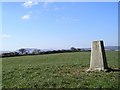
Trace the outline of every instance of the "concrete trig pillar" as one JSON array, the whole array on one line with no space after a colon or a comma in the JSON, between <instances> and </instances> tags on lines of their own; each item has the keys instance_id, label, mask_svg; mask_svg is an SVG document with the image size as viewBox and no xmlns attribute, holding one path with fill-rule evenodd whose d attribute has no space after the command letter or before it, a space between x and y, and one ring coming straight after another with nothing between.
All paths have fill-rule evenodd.
<instances>
[{"instance_id":1,"label":"concrete trig pillar","mask_svg":"<svg viewBox=\"0 0 120 90\"><path fill-rule=\"evenodd\" d=\"M87 71L96 71L94 70L103 71L107 71L108 69L107 61L106 60L106 56L104 48L104 44L103 41L93 41L91 49L91 54L90 67Z\"/></svg>"}]
</instances>

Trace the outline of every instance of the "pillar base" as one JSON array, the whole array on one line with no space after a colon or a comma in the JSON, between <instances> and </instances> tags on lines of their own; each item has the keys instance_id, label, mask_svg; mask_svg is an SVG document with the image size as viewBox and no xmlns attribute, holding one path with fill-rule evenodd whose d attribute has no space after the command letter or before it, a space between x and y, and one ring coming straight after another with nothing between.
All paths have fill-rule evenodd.
<instances>
[{"instance_id":1,"label":"pillar base","mask_svg":"<svg viewBox=\"0 0 120 90\"><path fill-rule=\"evenodd\" d=\"M107 72L111 71L111 68L104 69L102 68L93 68L95 69L90 68L87 70L85 71L87 72L100 71Z\"/></svg>"}]
</instances>

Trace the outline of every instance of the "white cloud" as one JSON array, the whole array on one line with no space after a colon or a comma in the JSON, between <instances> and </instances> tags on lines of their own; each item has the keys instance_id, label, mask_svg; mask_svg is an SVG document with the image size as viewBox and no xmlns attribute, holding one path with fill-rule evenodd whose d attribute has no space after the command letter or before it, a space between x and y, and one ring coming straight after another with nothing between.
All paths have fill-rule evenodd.
<instances>
[{"instance_id":1,"label":"white cloud","mask_svg":"<svg viewBox=\"0 0 120 90\"><path fill-rule=\"evenodd\" d=\"M23 18L21 19L25 20L29 20L30 19L30 15L29 14L27 14L21 17Z\"/></svg>"},{"instance_id":2,"label":"white cloud","mask_svg":"<svg viewBox=\"0 0 120 90\"><path fill-rule=\"evenodd\" d=\"M78 18L70 17L62 16L56 19L57 24L58 23L68 23L75 22L79 22L79 19Z\"/></svg>"},{"instance_id":3,"label":"white cloud","mask_svg":"<svg viewBox=\"0 0 120 90\"><path fill-rule=\"evenodd\" d=\"M57 7L53 9L56 11L60 9Z\"/></svg>"},{"instance_id":4,"label":"white cloud","mask_svg":"<svg viewBox=\"0 0 120 90\"><path fill-rule=\"evenodd\" d=\"M49 10L50 3L51 4L53 3L50 2L44 2L43 4L43 8L47 10Z\"/></svg>"},{"instance_id":5,"label":"white cloud","mask_svg":"<svg viewBox=\"0 0 120 90\"><path fill-rule=\"evenodd\" d=\"M78 19L74 19L75 22L76 20L76 22L80 20Z\"/></svg>"},{"instance_id":6,"label":"white cloud","mask_svg":"<svg viewBox=\"0 0 120 90\"><path fill-rule=\"evenodd\" d=\"M27 13L31 14L34 12L30 11Z\"/></svg>"},{"instance_id":7,"label":"white cloud","mask_svg":"<svg viewBox=\"0 0 120 90\"><path fill-rule=\"evenodd\" d=\"M56 11L65 9L62 7L55 7L54 10Z\"/></svg>"},{"instance_id":8,"label":"white cloud","mask_svg":"<svg viewBox=\"0 0 120 90\"><path fill-rule=\"evenodd\" d=\"M66 17L64 16L57 18L56 21L58 23L62 22L63 24L66 20Z\"/></svg>"},{"instance_id":9,"label":"white cloud","mask_svg":"<svg viewBox=\"0 0 120 90\"><path fill-rule=\"evenodd\" d=\"M48 8L49 4L53 4L51 3L55 2L55 0L46 0L43 5L43 8L46 8L44 9Z\"/></svg>"},{"instance_id":10,"label":"white cloud","mask_svg":"<svg viewBox=\"0 0 120 90\"><path fill-rule=\"evenodd\" d=\"M48 2L44 2L43 7L43 8L47 8L48 6Z\"/></svg>"},{"instance_id":11,"label":"white cloud","mask_svg":"<svg viewBox=\"0 0 120 90\"><path fill-rule=\"evenodd\" d=\"M23 6L27 8L31 8L33 5L37 5L38 3L39 2L28 1L24 3Z\"/></svg>"},{"instance_id":12,"label":"white cloud","mask_svg":"<svg viewBox=\"0 0 120 90\"><path fill-rule=\"evenodd\" d=\"M39 2L34 2L34 5L37 5L38 3Z\"/></svg>"},{"instance_id":13,"label":"white cloud","mask_svg":"<svg viewBox=\"0 0 120 90\"><path fill-rule=\"evenodd\" d=\"M57 10L62 10L64 8L62 7L55 7L53 8L52 4L57 1L53 0L46 0L43 4L43 8L47 11L52 10L59 11Z\"/></svg>"},{"instance_id":14,"label":"white cloud","mask_svg":"<svg viewBox=\"0 0 120 90\"><path fill-rule=\"evenodd\" d=\"M2 34L0 38L3 38L1 39L6 38L10 38L11 36L7 34Z\"/></svg>"},{"instance_id":15,"label":"white cloud","mask_svg":"<svg viewBox=\"0 0 120 90\"><path fill-rule=\"evenodd\" d=\"M55 2L57 0L46 0L46 2Z\"/></svg>"}]
</instances>

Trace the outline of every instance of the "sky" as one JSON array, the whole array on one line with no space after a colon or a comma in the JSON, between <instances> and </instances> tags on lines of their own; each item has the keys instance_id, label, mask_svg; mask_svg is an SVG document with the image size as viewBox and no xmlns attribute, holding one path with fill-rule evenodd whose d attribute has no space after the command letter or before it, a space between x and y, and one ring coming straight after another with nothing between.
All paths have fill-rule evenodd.
<instances>
[{"instance_id":1,"label":"sky","mask_svg":"<svg viewBox=\"0 0 120 90\"><path fill-rule=\"evenodd\" d=\"M114 46L118 45L118 3L116 2L37 2L27 1L25 2L3 2L2 5L2 32L0 36L1 39L2 37L2 48L0 48L0 50L5 51L9 51L16 50L20 48L30 48L49 49L68 49L72 47L81 48L91 47L91 45L92 41L99 40L103 40L106 47L107 46Z\"/></svg>"}]
</instances>

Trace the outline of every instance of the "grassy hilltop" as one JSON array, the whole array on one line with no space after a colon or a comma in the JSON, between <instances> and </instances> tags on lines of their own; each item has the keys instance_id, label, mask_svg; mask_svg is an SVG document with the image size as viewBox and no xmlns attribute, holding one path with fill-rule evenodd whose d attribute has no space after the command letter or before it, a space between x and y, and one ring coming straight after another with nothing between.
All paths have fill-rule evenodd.
<instances>
[{"instance_id":1,"label":"grassy hilltop","mask_svg":"<svg viewBox=\"0 0 120 90\"><path fill-rule=\"evenodd\" d=\"M89 68L90 56L90 52L73 52L71 53L67 53L51 54L41 55L27 56L23 56L13 57L3 58L3 70L2 74L3 84L3 88L118 88L118 71L112 72L84 72ZM118 68L118 52L116 51L108 51L110 52L106 52L108 66L112 68Z\"/></svg>"}]
</instances>

